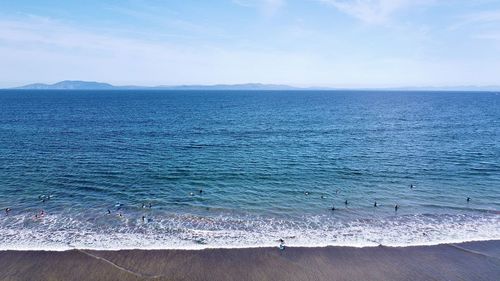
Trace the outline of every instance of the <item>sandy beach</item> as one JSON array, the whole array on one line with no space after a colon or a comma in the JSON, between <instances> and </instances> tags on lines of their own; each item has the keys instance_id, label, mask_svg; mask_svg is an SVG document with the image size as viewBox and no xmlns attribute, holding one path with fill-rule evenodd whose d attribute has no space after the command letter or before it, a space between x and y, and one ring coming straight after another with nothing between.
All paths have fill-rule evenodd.
<instances>
[{"instance_id":1,"label":"sandy beach","mask_svg":"<svg viewBox=\"0 0 500 281\"><path fill-rule=\"evenodd\" d=\"M187 280L399 280L500 280L500 240L493 241L408 247L374 247L362 248L340 247L308 248L287 248L283 251L273 248L219 249L193 250L131 250L109 251L74 250L60 252L48 251L0 251L0 280Z\"/></svg>"}]
</instances>

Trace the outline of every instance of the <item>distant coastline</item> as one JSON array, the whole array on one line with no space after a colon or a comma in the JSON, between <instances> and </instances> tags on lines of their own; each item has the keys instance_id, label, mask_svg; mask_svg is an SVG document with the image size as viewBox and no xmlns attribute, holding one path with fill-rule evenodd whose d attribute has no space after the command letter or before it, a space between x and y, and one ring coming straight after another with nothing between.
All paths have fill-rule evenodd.
<instances>
[{"instance_id":1,"label":"distant coastline","mask_svg":"<svg viewBox=\"0 0 500 281\"><path fill-rule=\"evenodd\" d=\"M3 90L248 90L256 91L261 90L284 91L303 90L330 90L375 91L478 91L495 92L500 91L500 86L454 86L432 87L388 87L384 88L368 87L364 88L334 87L299 87L281 84L246 83L244 84L226 84L204 85L175 85L143 86L131 85L119 86L101 82L72 80L65 80L53 84L37 83L10 88L3 88Z\"/></svg>"},{"instance_id":2,"label":"distant coastline","mask_svg":"<svg viewBox=\"0 0 500 281\"><path fill-rule=\"evenodd\" d=\"M166 86L161 85L159 86L139 86L133 85L121 86L117 86L107 83L88 81L78 81L67 80L52 84L36 83L10 89L41 90L295 90L306 89L286 85L254 83L238 84L228 84L206 85L188 85Z\"/></svg>"}]
</instances>

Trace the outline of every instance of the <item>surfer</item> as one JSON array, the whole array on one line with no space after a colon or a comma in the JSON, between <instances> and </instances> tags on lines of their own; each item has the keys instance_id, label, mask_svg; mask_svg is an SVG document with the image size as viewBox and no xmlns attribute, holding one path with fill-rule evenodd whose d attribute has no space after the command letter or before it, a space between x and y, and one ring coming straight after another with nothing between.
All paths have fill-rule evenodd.
<instances>
[{"instance_id":1,"label":"surfer","mask_svg":"<svg viewBox=\"0 0 500 281\"><path fill-rule=\"evenodd\" d=\"M395 207L395 212L397 212L399 208L399 205L396 204Z\"/></svg>"},{"instance_id":2,"label":"surfer","mask_svg":"<svg viewBox=\"0 0 500 281\"><path fill-rule=\"evenodd\" d=\"M378 207L376 200L374 203L374 207Z\"/></svg>"},{"instance_id":3,"label":"surfer","mask_svg":"<svg viewBox=\"0 0 500 281\"><path fill-rule=\"evenodd\" d=\"M142 216L142 222L145 222L145 216Z\"/></svg>"},{"instance_id":4,"label":"surfer","mask_svg":"<svg viewBox=\"0 0 500 281\"><path fill-rule=\"evenodd\" d=\"M470 202L471 198L469 197L467 197L467 202Z\"/></svg>"}]
</instances>

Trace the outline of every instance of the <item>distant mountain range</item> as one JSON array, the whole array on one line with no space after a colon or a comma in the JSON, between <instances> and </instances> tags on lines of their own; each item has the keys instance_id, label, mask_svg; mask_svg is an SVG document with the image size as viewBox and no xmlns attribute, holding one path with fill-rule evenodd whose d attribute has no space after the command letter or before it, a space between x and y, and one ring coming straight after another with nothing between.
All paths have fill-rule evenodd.
<instances>
[{"instance_id":1,"label":"distant mountain range","mask_svg":"<svg viewBox=\"0 0 500 281\"><path fill-rule=\"evenodd\" d=\"M112 90L135 89L164 90L286 90L301 89L294 87L285 85L265 84L255 83L241 84L227 85L223 84L217 85L190 85L168 86L154 86L150 87L144 86L116 86L106 83L82 81L73 81L67 80L52 84L36 83L14 88L15 89L44 90Z\"/></svg>"},{"instance_id":2,"label":"distant mountain range","mask_svg":"<svg viewBox=\"0 0 500 281\"><path fill-rule=\"evenodd\" d=\"M72 81L66 80L68 81L63 81L53 84L47 84L39 83L31 84L15 88L17 89L21 89L44 90L48 90L61 89L67 90L90 89L113 89L117 87L107 83L92 82L82 81Z\"/></svg>"},{"instance_id":3,"label":"distant mountain range","mask_svg":"<svg viewBox=\"0 0 500 281\"><path fill-rule=\"evenodd\" d=\"M409 87L387 88L339 88L317 87L303 88L286 85L253 83L239 84L197 85L162 86L116 86L106 83L87 81L79 81L67 80L52 84L36 83L14 88L12 89L41 90L132 90L136 89L143 90L383 90L406 91L500 91L500 86L464 86L442 87Z\"/></svg>"}]
</instances>

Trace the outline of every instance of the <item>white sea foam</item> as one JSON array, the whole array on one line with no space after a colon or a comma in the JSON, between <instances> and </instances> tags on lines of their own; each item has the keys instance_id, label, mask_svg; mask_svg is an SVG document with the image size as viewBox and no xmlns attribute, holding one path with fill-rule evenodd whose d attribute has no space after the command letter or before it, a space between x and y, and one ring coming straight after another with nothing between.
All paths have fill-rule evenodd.
<instances>
[{"instance_id":1,"label":"white sea foam","mask_svg":"<svg viewBox=\"0 0 500 281\"><path fill-rule=\"evenodd\" d=\"M399 247L500 239L500 216L496 214L485 214L481 215L418 215L396 216L383 219L355 219L348 221L341 221L328 216L319 215L306 217L301 220L288 220L269 217L229 217L225 216L211 217L202 217L186 215L155 217L152 222L144 223L138 218L121 219L117 224L102 224L92 220L84 220L56 215L49 215L38 221L22 216L13 216L0 219L0 250L54 250L58 251L76 248L83 249L108 250L131 249L194 249L219 248L276 247L280 238L285 239L287 246L308 247L339 246L366 247L382 245Z\"/></svg>"}]
</instances>

